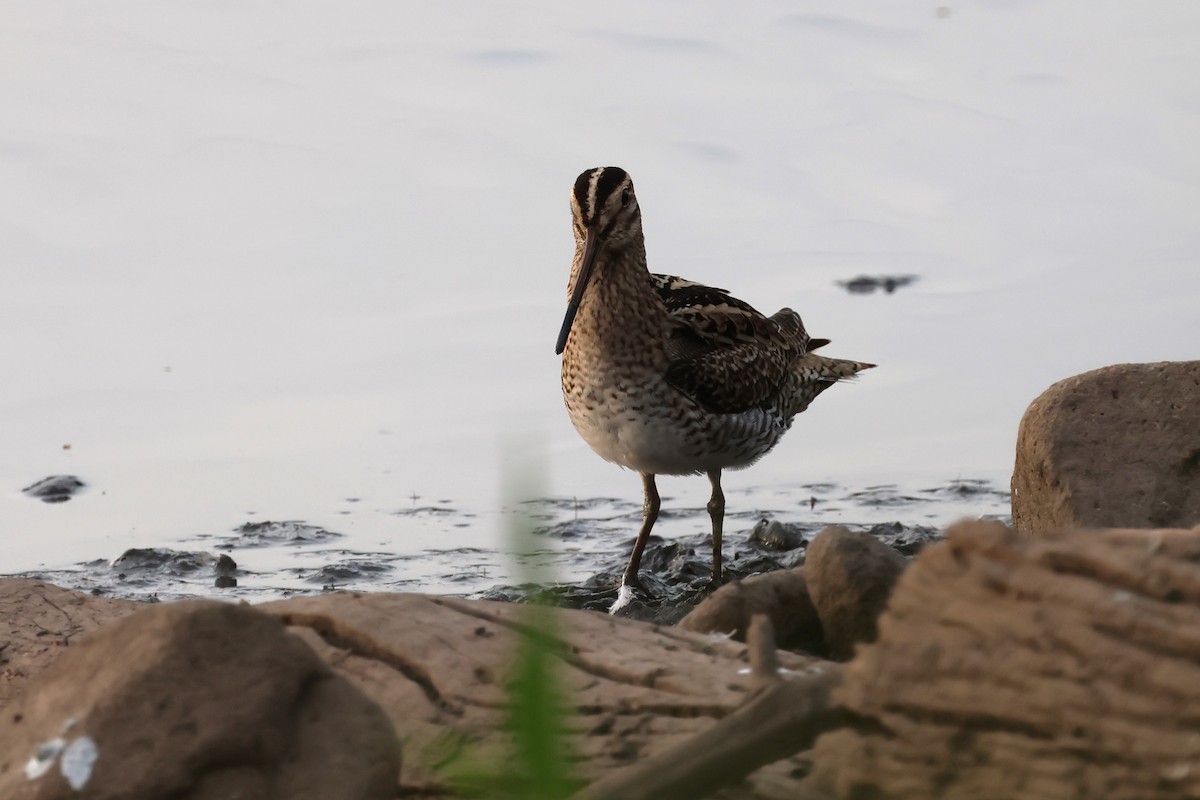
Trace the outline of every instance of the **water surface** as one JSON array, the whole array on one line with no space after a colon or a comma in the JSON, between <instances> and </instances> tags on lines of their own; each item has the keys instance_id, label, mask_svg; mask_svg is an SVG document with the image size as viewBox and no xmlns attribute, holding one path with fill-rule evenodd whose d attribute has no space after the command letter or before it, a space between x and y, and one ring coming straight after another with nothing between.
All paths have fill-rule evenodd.
<instances>
[{"instance_id":1,"label":"water surface","mask_svg":"<svg viewBox=\"0 0 1200 800\"><path fill-rule=\"evenodd\" d=\"M499 558L511 507L523 497L575 504L579 517L630 536L640 501L637 477L598 460L575 435L561 406L553 344L561 319L572 243L567 198L576 174L601 163L624 166L638 183L652 268L728 288L768 313L784 305L799 309L811 333L834 340L826 352L881 366L823 395L761 464L726 478L731 514L806 505L805 484L839 486L828 503L879 484L913 494L963 477L1006 485L1018 420L1029 402L1054 380L1110 363L1196 358L1200 331L1200 150L1200 5L1026 4L931 6L758 3L615 2L596 8L557 3L237 3L83 5L50 0L8 8L0 35L0 186L0 527L0 572L52 569L117 557L131 547L217 550L245 523L296 521L341 535L336 545L238 548L238 564L295 588L337 564L384 565L398 587L457 592L508 578ZM52 474L78 475L88 487L67 503L41 504L19 490ZM908 525L998 510L978 500L899 508ZM837 284L860 275L919 275L896 293L851 294ZM664 479L670 510L703 508L704 479ZM666 535L703 522L694 513L662 522ZM857 504L840 521L868 523Z\"/></svg>"}]
</instances>

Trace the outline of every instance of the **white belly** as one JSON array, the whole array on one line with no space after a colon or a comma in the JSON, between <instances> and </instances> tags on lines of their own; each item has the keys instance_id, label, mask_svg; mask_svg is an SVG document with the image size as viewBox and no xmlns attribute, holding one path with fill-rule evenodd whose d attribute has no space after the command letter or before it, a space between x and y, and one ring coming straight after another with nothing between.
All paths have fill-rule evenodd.
<instances>
[{"instance_id":1,"label":"white belly","mask_svg":"<svg viewBox=\"0 0 1200 800\"><path fill-rule=\"evenodd\" d=\"M580 435L598 455L607 460L640 472L673 475L701 473L716 469L733 469L748 466L770 450L787 429L789 423L770 411L756 409L736 414L710 414L669 387L662 385L663 392L628 394L617 392L582 392L565 398L571 419Z\"/></svg>"}]
</instances>

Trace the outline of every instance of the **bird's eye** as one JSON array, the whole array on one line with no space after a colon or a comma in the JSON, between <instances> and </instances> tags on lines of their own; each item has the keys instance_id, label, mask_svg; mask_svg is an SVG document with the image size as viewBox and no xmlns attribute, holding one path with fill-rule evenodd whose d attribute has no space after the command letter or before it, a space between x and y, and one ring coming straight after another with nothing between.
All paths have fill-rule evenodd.
<instances>
[{"instance_id":1,"label":"bird's eye","mask_svg":"<svg viewBox=\"0 0 1200 800\"><path fill-rule=\"evenodd\" d=\"M621 203L623 207L628 205L630 195L628 189L623 189L621 196Z\"/></svg>"}]
</instances>

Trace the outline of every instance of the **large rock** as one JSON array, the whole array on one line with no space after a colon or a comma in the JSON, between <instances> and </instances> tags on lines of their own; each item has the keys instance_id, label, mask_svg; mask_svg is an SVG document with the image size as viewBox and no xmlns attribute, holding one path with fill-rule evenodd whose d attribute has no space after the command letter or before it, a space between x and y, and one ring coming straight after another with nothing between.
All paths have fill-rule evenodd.
<instances>
[{"instance_id":1,"label":"large rock","mask_svg":"<svg viewBox=\"0 0 1200 800\"><path fill-rule=\"evenodd\" d=\"M183 800L306 798L313 800L369 800L395 797L399 758L393 729L380 709L328 666L275 618L248 607L205 601L150 606L105 627L65 651L50 667L27 683L0 720L0 796L10 800L85 797L94 800L156 800L167 797Z\"/></svg>"},{"instance_id":2,"label":"large rock","mask_svg":"<svg viewBox=\"0 0 1200 800\"><path fill-rule=\"evenodd\" d=\"M1062 527L1186 527L1200 522L1200 361L1116 365L1086 373L1055 383L1031 404L1020 425L1012 484L1013 525L1022 533L1039 534Z\"/></svg>"},{"instance_id":3,"label":"large rock","mask_svg":"<svg viewBox=\"0 0 1200 800\"><path fill-rule=\"evenodd\" d=\"M847 666L832 700L846 712L844 727L821 737L811 753L817 783L835 797L928 800L940 798L1071 800L1079 798L1184 800L1200 797L1200 585L1200 527L1193 530L1105 530L1022 538L997 523L971 522L951 527L946 542L925 548L901 578L880 621L878 642L865 646Z\"/></svg>"},{"instance_id":4,"label":"large rock","mask_svg":"<svg viewBox=\"0 0 1200 800\"><path fill-rule=\"evenodd\" d=\"M727 584L702 602L677 624L679 628L695 632L731 634L736 641L744 641L753 614L766 614L771 621L778 646L783 649L798 650L815 655L825 656L826 648L820 619L809 595L803 567L764 573Z\"/></svg>"},{"instance_id":5,"label":"large rock","mask_svg":"<svg viewBox=\"0 0 1200 800\"><path fill-rule=\"evenodd\" d=\"M852 657L856 643L873 641L876 636L876 621L884 608L895 582L908 563L903 556L867 533L851 531L839 526L831 526L820 532L807 549L804 571L810 596L819 616L830 659L843 661Z\"/></svg>"},{"instance_id":6,"label":"large rock","mask_svg":"<svg viewBox=\"0 0 1200 800\"><path fill-rule=\"evenodd\" d=\"M0 709L9 704L30 677L43 671L69 647L79 642L82 635L146 606L139 603L84 594L35 580L23 578L0 578Z\"/></svg>"}]
</instances>

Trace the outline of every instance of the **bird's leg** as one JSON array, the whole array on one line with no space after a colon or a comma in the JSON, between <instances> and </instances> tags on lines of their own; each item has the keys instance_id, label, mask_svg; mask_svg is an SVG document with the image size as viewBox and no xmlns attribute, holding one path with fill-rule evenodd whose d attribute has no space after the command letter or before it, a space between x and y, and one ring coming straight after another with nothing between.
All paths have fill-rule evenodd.
<instances>
[{"instance_id":1,"label":"bird's leg","mask_svg":"<svg viewBox=\"0 0 1200 800\"><path fill-rule=\"evenodd\" d=\"M708 476L712 486L712 494L707 507L712 523L713 571L710 589L717 589L721 584L723 575L722 562L722 546L723 520L725 508L725 499L720 485L721 469L715 469L708 472Z\"/></svg>"},{"instance_id":2,"label":"bird's leg","mask_svg":"<svg viewBox=\"0 0 1200 800\"><path fill-rule=\"evenodd\" d=\"M646 591L638 576L640 561L651 530L658 516L660 508L660 499L656 486L654 473L641 473L644 490L643 521L629 562L622 579L621 584Z\"/></svg>"}]
</instances>

